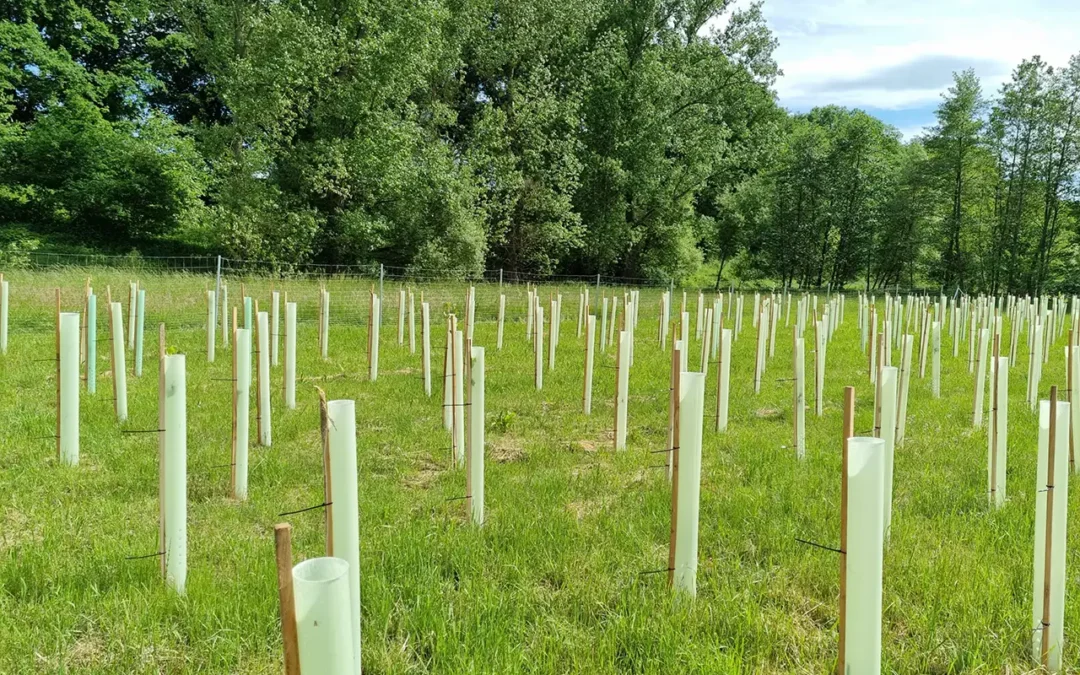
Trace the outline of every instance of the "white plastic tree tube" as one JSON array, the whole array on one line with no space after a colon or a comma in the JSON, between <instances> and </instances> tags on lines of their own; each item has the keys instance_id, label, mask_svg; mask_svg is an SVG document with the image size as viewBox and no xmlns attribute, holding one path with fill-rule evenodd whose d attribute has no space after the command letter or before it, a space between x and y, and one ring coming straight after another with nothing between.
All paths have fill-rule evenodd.
<instances>
[{"instance_id":1,"label":"white plastic tree tube","mask_svg":"<svg viewBox=\"0 0 1080 675\"><path fill-rule=\"evenodd\" d=\"M279 365L279 354L280 332L280 309L281 297L279 291L272 291L271 298L270 333L269 335L271 344L271 362L273 366Z\"/></svg>"},{"instance_id":2,"label":"white plastic tree tube","mask_svg":"<svg viewBox=\"0 0 1080 675\"><path fill-rule=\"evenodd\" d=\"M826 346L824 333L824 329L822 321L817 321L815 325L815 412L818 417L823 416L823 397L826 353Z\"/></svg>"},{"instance_id":3,"label":"white plastic tree tube","mask_svg":"<svg viewBox=\"0 0 1080 675\"><path fill-rule=\"evenodd\" d=\"M883 477L884 441L878 438L855 437L848 439L848 482L846 563L845 567L846 585L845 608L846 618L845 663L846 673L862 675L879 675L881 662L883 535L881 528L883 509L886 498L883 492Z\"/></svg>"},{"instance_id":4,"label":"white plastic tree tube","mask_svg":"<svg viewBox=\"0 0 1080 675\"><path fill-rule=\"evenodd\" d=\"M780 311L780 300L775 297L771 305L769 340L768 355L771 359L774 355L775 351L776 332Z\"/></svg>"},{"instance_id":5,"label":"white plastic tree tube","mask_svg":"<svg viewBox=\"0 0 1080 675\"><path fill-rule=\"evenodd\" d=\"M1042 663L1046 553L1050 553L1049 607L1048 636L1048 666L1051 673L1061 672L1062 662L1066 569L1066 539L1068 488L1068 436L1070 403L1058 402L1056 416L1053 481L1049 480L1050 401L1039 401L1039 415L1037 482L1035 488L1036 515L1034 545L1032 625L1032 656L1037 663ZM1046 526L1048 493L1052 495L1052 530L1048 547Z\"/></svg>"},{"instance_id":6,"label":"white plastic tree tube","mask_svg":"<svg viewBox=\"0 0 1080 675\"><path fill-rule=\"evenodd\" d=\"M269 317L267 312L259 312L257 317L258 327L258 374L260 409L260 437L259 441L260 445L268 447L272 445L272 425L270 383Z\"/></svg>"},{"instance_id":7,"label":"white plastic tree tube","mask_svg":"<svg viewBox=\"0 0 1080 675\"><path fill-rule=\"evenodd\" d=\"M549 370L554 370L557 343L558 325L558 314L557 303L553 298L550 302L549 325L548 348L548 353L547 357Z\"/></svg>"},{"instance_id":8,"label":"white plastic tree tube","mask_svg":"<svg viewBox=\"0 0 1080 675\"><path fill-rule=\"evenodd\" d=\"M398 324L397 339L399 345L404 345L405 331L406 307L406 300L407 298L405 289L399 289L398 316Z\"/></svg>"},{"instance_id":9,"label":"white plastic tree tube","mask_svg":"<svg viewBox=\"0 0 1080 675\"><path fill-rule=\"evenodd\" d=\"M2 280L0 283L0 354L6 354L8 349L9 302L9 280Z\"/></svg>"},{"instance_id":10,"label":"white plastic tree tube","mask_svg":"<svg viewBox=\"0 0 1080 675\"><path fill-rule=\"evenodd\" d=\"M1008 357L997 357L995 366L992 370L991 401L991 433L988 433L988 485L989 499L992 506L999 507L1005 503L1006 494L1007 442L1008 416Z\"/></svg>"},{"instance_id":11,"label":"white plastic tree tube","mask_svg":"<svg viewBox=\"0 0 1080 675\"><path fill-rule=\"evenodd\" d=\"M422 326L422 362L423 378L425 395L431 397L431 352L430 329L430 310L429 303L424 302L421 304Z\"/></svg>"},{"instance_id":12,"label":"white plastic tree tube","mask_svg":"<svg viewBox=\"0 0 1080 675\"><path fill-rule=\"evenodd\" d=\"M605 297L602 298L601 328L600 335L600 350L602 354L606 351L608 316L608 299Z\"/></svg>"},{"instance_id":13,"label":"white plastic tree tube","mask_svg":"<svg viewBox=\"0 0 1080 675\"><path fill-rule=\"evenodd\" d=\"M696 597L696 576L698 557L698 541L704 395L706 376L700 373L684 372L680 374L680 383L677 496L676 530L673 581L673 588L692 597Z\"/></svg>"},{"instance_id":14,"label":"white plastic tree tube","mask_svg":"<svg viewBox=\"0 0 1080 675\"><path fill-rule=\"evenodd\" d=\"M361 626L358 493L357 478L355 400L333 400L328 403L328 436L330 460L333 549L331 554L348 562L348 580L351 623L349 634L352 638L353 674L361 673Z\"/></svg>"},{"instance_id":15,"label":"white plastic tree tube","mask_svg":"<svg viewBox=\"0 0 1080 675\"><path fill-rule=\"evenodd\" d=\"M356 675L350 601L350 565L345 559L334 557L321 557L306 560L296 565L292 572L300 672L324 675Z\"/></svg>"},{"instance_id":16,"label":"white plastic tree tube","mask_svg":"<svg viewBox=\"0 0 1080 675\"><path fill-rule=\"evenodd\" d=\"M982 428L984 413L984 394L986 387L987 363L987 351L990 334L989 329L984 328L979 330L975 384L973 416L973 428Z\"/></svg>"},{"instance_id":17,"label":"white plastic tree tube","mask_svg":"<svg viewBox=\"0 0 1080 675\"><path fill-rule=\"evenodd\" d=\"M234 479L233 492L236 499L243 500L247 498L250 434L251 343L247 329L237 328L233 352L234 364L234 393L235 405L233 462L234 466Z\"/></svg>"},{"instance_id":18,"label":"white plastic tree tube","mask_svg":"<svg viewBox=\"0 0 1080 675\"><path fill-rule=\"evenodd\" d=\"M380 334L381 322L381 299L376 295L372 297L372 315L371 324L369 328L371 332L371 351L369 363L369 378L372 382L376 381L378 376Z\"/></svg>"},{"instance_id":19,"label":"white plastic tree tube","mask_svg":"<svg viewBox=\"0 0 1080 675\"><path fill-rule=\"evenodd\" d=\"M284 372L284 396L286 409L295 409L296 405L295 394L296 386L296 346L297 306L295 302L287 302L285 308L285 339Z\"/></svg>"},{"instance_id":20,"label":"white plastic tree tube","mask_svg":"<svg viewBox=\"0 0 1080 675\"><path fill-rule=\"evenodd\" d=\"M136 309L137 301L137 292L138 286L136 282L129 282L128 324L127 325L127 347L129 351L134 351L135 345L135 323L137 311Z\"/></svg>"},{"instance_id":21,"label":"white plastic tree tube","mask_svg":"<svg viewBox=\"0 0 1080 675\"><path fill-rule=\"evenodd\" d=\"M183 595L185 590L187 569L187 468L186 363L184 354L166 355L164 366L164 477L165 567L167 584Z\"/></svg>"},{"instance_id":22,"label":"white plastic tree tube","mask_svg":"<svg viewBox=\"0 0 1080 675\"><path fill-rule=\"evenodd\" d=\"M329 330L329 311L330 299L328 291L323 290L321 294L322 311L320 315L321 323L321 342L320 346L321 352L321 357L328 360Z\"/></svg>"},{"instance_id":23,"label":"white plastic tree tube","mask_svg":"<svg viewBox=\"0 0 1080 675\"><path fill-rule=\"evenodd\" d=\"M467 298L467 339L471 342L474 336L475 320L475 311L476 307L475 296L475 287L470 285Z\"/></svg>"},{"instance_id":24,"label":"white plastic tree tube","mask_svg":"<svg viewBox=\"0 0 1080 675\"><path fill-rule=\"evenodd\" d=\"M683 311L680 316L680 328L679 337L683 343L683 348L684 358L688 358L687 350L690 344L689 331L690 322L689 321L689 312ZM686 370L685 364L682 370Z\"/></svg>"},{"instance_id":25,"label":"white plastic tree tube","mask_svg":"<svg viewBox=\"0 0 1080 675\"><path fill-rule=\"evenodd\" d=\"M596 326L596 316L591 314L586 318L585 340L586 338L585 353L584 376L583 405L584 414L588 415L591 414L593 379L595 352Z\"/></svg>"},{"instance_id":26,"label":"white plastic tree tube","mask_svg":"<svg viewBox=\"0 0 1080 675\"><path fill-rule=\"evenodd\" d=\"M1041 356L1042 332L1043 328L1041 323L1037 322L1031 326L1031 340L1029 352L1028 387L1028 392L1027 397L1032 410L1036 409L1038 398L1042 359Z\"/></svg>"},{"instance_id":27,"label":"white plastic tree tube","mask_svg":"<svg viewBox=\"0 0 1080 675\"><path fill-rule=\"evenodd\" d=\"M454 328L457 319L451 314L447 322L447 328L444 348L443 371L443 404L442 408L444 429L451 432L451 444L455 443L453 431L454 378L455 374L454 367Z\"/></svg>"},{"instance_id":28,"label":"white plastic tree tube","mask_svg":"<svg viewBox=\"0 0 1080 675\"><path fill-rule=\"evenodd\" d=\"M87 299L87 324L86 347L87 360L86 365L86 386L88 394L96 394L97 338L97 296L91 292Z\"/></svg>"},{"instance_id":29,"label":"white plastic tree tube","mask_svg":"<svg viewBox=\"0 0 1080 675\"><path fill-rule=\"evenodd\" d=\"M123 331L122 304L118 302L113 302L110 307L112 331L112 373L115 391L115 411L119 422L127 421L127 406L126 368L125 361Z\"/></svg>"},{"instance_id":30,"label":"white plastic tree tube","mask_svg":"<svg viewBox=\"0 0 1080 675\"><path fill-rule=\"evenodd\" d=\"M473 347L471 351L469 415L469 428L470 438L468 464L468 474L469 480L468 493L469 509L472 521L475 525L482 525L484 521L484 484L485 408L485 351L483 347Z\"/></svg>"},{"instance_id":31,"label":"white plastic tree tube","mask_svg":"<svg viewBox=\"0 0 1080 675\"><path fill-rule=\"evenodd\" d=\"M497 350L502 350L503 344L506 298L505 294L500 294L499 299L497 330Z\"/></svg>"},{"instance_id":32,"label":"white plastic tree tube","mask_svg":"<svg viewBox=\"0 0 1080 675\"><path fill-rule=\"evenodd\" d=\"M579 298L576 329L576 335L579 339L581 337L584 323L585 301L584 303L584 292L579 292Z\"/></svg>"},{"instance_id":33,"label":"white plastic tree tube","mask_svg":"<svg viewBox=\"0 0 1080 675\"><path fill-rule=\"evenodd\" d=\"M891 366L884 366L879 374L880 379L878 404L880 408L879 418L880 422L879 436L884 442L882 453L883 487L883 505L881 527L886 541L891 526L893 483L893 470L894 458L899 368Z\"/></svg>"},{"instance_id":34,"label":"white plastic tree tube","mask_svg":"<svg viewBox=\"0 0 1080 675\"><path fill-rule=\"evenodd\" d=\"M794 435L796 455L798 459L803 459L805 455L805 357L804 338L794 338L794 421L795 431Z\"/></svg>"},{"instance_id":35,"label":"white plastic tree tube","mask_svg":"<svg viewBox=\"0 0 1080 675\"><path fill-rule=\"evenodd\" d=\"M533 328L535 308L534 291L530 289L527 292L526 331L527 341L532 342L533 338ZM606 319L606 310L605 312L605 321Z\"/></svg>"},{"instance_id":36,"label":"white plastic tree tube","mask_svg":"<svg viewBox=\"0 0 1080 675\"><path fill-rule=\"evenodd\" d=\"M538 328L535 333L534 348L534 381L537 392L543 388L543 336L544 332L542 328L543 324L543 308L537 306L535 310L536 315L534 320Z\"/></svg>"},{"instance_id":37,"label":"white plastic tree tube","mask_svg":"<svg viewBox=\"0 0 1080 675\"><path fill-rule=\"evenodd\" d=\"M228 297L228 288L227 284L223 282L221 286L221 295L220 328L222 336L222 345L228 349L230 342L229 312Z\"/></svg>"},{"instance_id":38,"label":"white plastic tree tube","mask_svg":"<svg viewBox=\"0 0 1080 675\"><path fill-rule=\"evenodd\" d=\"M416 350L415 327L415 294L411 290L408 295L408 300L409 304L408 309L409 335L409 348L411 354L415 354Z\"/></svg>"},{"instance_id":39,"label":"white plastic tree tube","mask_svg":"<svg viewBox=\"0 0 1080 675\"><path fill-rule=\"evenodd\" d=\"M612 310L611 315L611 320L609 326L608 344L618 348L615 342L616 336L618 329L617 314L618 316L618 296L613 294L611 306Z\"/></svg>"},{"instance_id":40,"label":"white plastic tree tube","mask_svg":"<svg viewBox=\"0 0 1080 675\"><path fill-rule=\"evenodd\" d=\"M216 312L217 308L215 291L207 289L207 360L209 364L215 362L216 348L216 333L217 321Z\"/></svg>"},{"instance_id":41,"label":"white plastic tree tube","mask_svg":"<svg viewBox=\"0 0 1080 675\"><path fill-rule=\"evenodd\" d=\"M1070 406L1072 443L1071 449L1073 452L1080 447L1080 400L1077 406ZM1080 348L1074 345L1072 349L1066 350L1071 352L1071 361L1066 359L1067 367L1071 370L1072 378L1072 388L1077 388L1080 384ZM1080 462L1073 462L1073 472L1080 472ZM1073 308L1076 308L1076 300L1074 296ZM1073 338L1075 339L1080 338L1080 333ZM1080 320L1080 313L1078 313L1076 318ZM1069 458L1073 460L1074 456Z\"/></svg>"},{"instance_id":42,"label":"white plastic tree tube","mask_svg":"<svg viewBox=\"0 0 1080 675\"><path fill-rule=\"evenodd\" d=\"M704 294L699 290L697 297L697 303L695 317L695 339L700 340L702 339L704 327Z\"/></svg>"},{"instance_id":43,"label":"white plastic tree tube","mask_svg":"<svg viewBox=\"0 0 1080 675\"><path fill-rule=\"evenodd\" d=\"M718 361L718 385L716 419L716 432L726 432L728 421L731 350L733 333L732 329L725 328L721 331Z\"/></svg>"},{"instance_id":44,"label":"white plastic tree tube","mask_svg":"<svg viewBox=\"0 0 1080 675\"><path fill-rule=\"evenodd\" d=\"M144 336L145 322L145 290L138 289L136 295L136 310L135 339L135 356L134 373L136 377L141 377L143 369Z\"/></svg>"},{"instance_id":45,"label":"white plastic tree tube","mask_svg":"<svg viewBox=\"0 0 1080 675\"><path fill-rule=\"evenodd\" d=\"M615 450L623 450L626 446L628 413L627 409L628 405L629 359L629 340L626 331L619 331L617 360L618 359L617 378Z\"/></svg>"},{"instance_id":46,"label":"white plastic tree tube","mask_svg":"<svg viewBox=\"0 0 1080 675\"><path fill-rule=\"evenodd\" d=\"M453 383L454 387L452 412L454 417L455 459L456 466L464 466L465 458L465 412L464 408L465 402L464 333L460 330L455 330L453 336L453 352L454 374ZM538 333L539 337L543 333L542 329Z\"/></svg>"},{"instance_id":47,"label":"white plastic tree tube","mask_svg":"<svg viewBox=\"0 0 1080 675\"><path fill-rule=\"evenodd\" d=\"M708 367L711 349L711 344L713 333L712 308L706 308L704 318L702 340L700 355L699 371L704 374L708 375Z\"/></svg>"},{"instance_id":48,"label":"white plastic tree tube","mask_svg":"<svg viewBox=\"0 0 1080 675\"><path fill-rule=\"evenodd\" d=\"M552 330L553 336L554 347L559 347L561 331L562 301L562 294L557 292L555 299L555 306L553 326ZM470 334L470 340L473 338Z\"/></svg>"},{"instance_id":49,"label":"white plastic tree tube","mask_svg":"<svg viewBox=\"0 0 1080 675\"><path fill-rule=\"evenodd\" d=\"M901 337L901 363L898 384L895 445L903 442L905 438L908 398L912 376L912 352L914 341L914 335L906 334Z\"/></svg>"},{"instance_id":50,"label":"white plastic tree tube","mask_svg":"<svg viewBox=\"0 0 1080 675\"><path fill-rule=\"evenodd\" d=\"M77 465L79 460L79 378L80 314L71 312L64 312L59 315L59 408L57 412L59 419L59 443L60 459L63 463L73 466Z\"/></svg>"},{"instance_id":51,"label":"white plastic tree tube","mask_svg":"<svg viewBox=\"0 0 1080 675\"><path fill-rule=\"evenodd\" d=\"M717 299L713 301L712 320L711 347L711 358L715 359L719 353L720 332L722 320L723 304L722 299Z\"/></svg>"},{"instance_id":52,"label":"white plastic tree tube","mask_svg":"<svg viewBox=\"0 0 1080 675\"><path fill-rule=\"evenodd\" d=\"M761 315L756 320L757 334L755 360L754 383L754 390L755 394L760 393L762 376L764 372L768 325L767 308L760 312Z\"/></svg>"},{"instance_id":53,"label":"white plastic tree tube","mask_svg":"<svg viewBox=\"0 0 1080 675\"><path fill-rule=\"evenodd\" d=\"M931 365L932 377L932 383L931 389L933 398L940 398L941 349L941 324L938 320L931 323L931 339L932 361Z\"/></svg>"}]
</instances>

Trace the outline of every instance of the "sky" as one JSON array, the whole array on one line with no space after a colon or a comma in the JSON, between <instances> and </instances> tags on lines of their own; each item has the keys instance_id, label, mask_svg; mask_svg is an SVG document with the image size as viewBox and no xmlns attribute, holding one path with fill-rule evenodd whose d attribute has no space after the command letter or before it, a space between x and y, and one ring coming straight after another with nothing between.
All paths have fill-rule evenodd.
<instances>
[{"instance_id":1,"label":"sky","mask_svg":"<svg viewBox=\"0 0 1080 675\"><path fill-rule=\"evenodd\" d=\"M1020 61L1037 54L1053 66L1064 66L1072 54L1080 53L1080 0L765 0L762 11L779 44L775 56L784 74L775 85L781 106L800 113L820 105L835 104L861 108L899 129L908 140L934 122L934 111L944 91L951 85L953 72L972 67L982 80L984 95L992 97ZM747 6L750 0L740 0L736 6Z\"/></svg>"}]
</instances>

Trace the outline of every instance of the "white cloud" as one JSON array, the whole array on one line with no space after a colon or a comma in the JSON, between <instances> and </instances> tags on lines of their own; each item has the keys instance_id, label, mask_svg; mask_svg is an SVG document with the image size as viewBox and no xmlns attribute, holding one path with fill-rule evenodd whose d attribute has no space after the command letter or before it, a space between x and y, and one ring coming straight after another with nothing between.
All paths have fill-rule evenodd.
<instances>
[{"instance_id":1,"label":"white cloud","mask_svg":"<svg viewBox=\"0 0 1080 675\"><path fill-rule=\"evenodd\" d=\"M798 110L828 103L899 110L936 104L951 79L951 71L974 66L988 95L997 90L1020 61L1037 54L1052 65L1065 65L1070 55L1080 50L1080 2L1071 0L870 0L765 0L763 11L780 44L775 57L786 74L776 84L781 104Z\"/></svg>"}]
</instances>

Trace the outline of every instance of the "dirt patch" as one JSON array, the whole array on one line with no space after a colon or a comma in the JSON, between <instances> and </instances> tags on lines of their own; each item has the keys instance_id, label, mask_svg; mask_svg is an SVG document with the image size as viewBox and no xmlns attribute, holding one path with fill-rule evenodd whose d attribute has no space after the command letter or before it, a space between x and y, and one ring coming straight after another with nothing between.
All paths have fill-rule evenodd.
<instances>
[{"instance_id":1,"label":"dirt patch","mask_svg":"<svg viewBox=\"0 0 1080 675\"><path fill-rule=\"evenodd\" d=\"M391 370L391 374L400 375L410 375L420 373L420 369L413 367L407 367L392 371Z\"/></svg>"},{"instance_id":2,"label":"dirt patch","mask_svg":"<svg viewBox=\"0 0 1080 675\"><path fill-rule=\"evenodd\" d=\"M40 527L32 525L28 517L23 513L12 508L7 508L4 513L3 526L0 530L0 553L10 549L14 549L27 544L39 544L44 540Z\"/></svg>"},{"instance_id":3,"label":"dirt patch","mask_svg":"<svg viewBox=\"0 0 1080 675\"><path fill-rule=\"evenodd\" d=\"M89 633L80 636L68 650L67 655L67 664L72 667L81 668L102 666L107 651L100 638L95 634Z\"/></svg>"},{"instance_id":4,"label":"dirt patch","mask_svg":"<svg viewBox=\"0 0 1080 675\"><path fill-rule=\"evenodd\" d=\"M626 483L625 487L630 487L638 484L644 481L647 477L647 473L645 469L638 469L630 478ZM654 469L659 471L660 469Z\"/></svg>"},{"instance_id":5,"label":"dirt patch","mask_svg":"<svg viewBox=\"0 0 1080 675\"><path fill-rule=\"evenodd\" d=\"M522 440L520 438L509 436L503 436L492 440L490 444L490 455L493 460L499 463L508 463L520 461L527 456Z\"/></svg>"},{"instance_id":6,"label":"dirt patch","mask_svg":"<svg viewBox=\"0 0 1080 675\"><path fill-rule=\"evenodd\" d=\"M598 450L596 441L586 439L582 439L575 442L572 447L576 450L583 451L587 453L594 453Z\"/></svg>"},{"instance_id":7,"label":"dirt patch","mask_svg":"<svg viewBox=\"0 0 1080 675\"><path fill-rule=\"evenodd\" d=\"M775 408L760 408L754 412L755 417L762 419L776 419L780 418L782 414L780 410Z\"/></svg>"},{"instance_id":8,"label":"dirt patch","mask_svg":"<svg viewBox=\"0 0 1080 675\"><path fill-rule=\"evenodd\" d=\"M416 489L427 489L438 477L443 472L443 467L431 460L425 458L415 473L405 477L403 483L406 487Z\"/></svg>"},{"instance_id":9,"label":"dirt patch","mask_svg":"<svg viewBox=\"0 0 1080 675\"><path fill-rule=\"evenodd\" d=\"M567 504L567 511L574 515L577 521L581 521L585 518L596 514L603 510L607 504L607 500L601 499L588 499L586 500L576 500Z\"/></svg>"}]
</instances>

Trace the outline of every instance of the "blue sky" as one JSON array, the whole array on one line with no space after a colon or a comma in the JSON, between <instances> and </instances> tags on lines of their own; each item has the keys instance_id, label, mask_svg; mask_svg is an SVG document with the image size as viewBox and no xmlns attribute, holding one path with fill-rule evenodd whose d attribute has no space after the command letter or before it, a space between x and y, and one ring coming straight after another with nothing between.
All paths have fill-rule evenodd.
<instances>
[{"instance_id":1,"label":"blue sky","mask_svg":"<svg viewBox=\"0 0 1080 675\"><path fill-rule=\"evenodd\" d=\"M763 13L780 43L775 55L784 73L776 87L781 105L799 113L818 105L837 104L863 109L898 128L908 139L934 122L934 110L950 83L952 72L972 67L981 78L985 95L992 96L1021 60L1038 54L1055 67L1065 65L1070 55L1080 51L1080 0L764 0ZM749 5L749 0L738 0L737 6Z\"/></svg>"}]
</instances>

